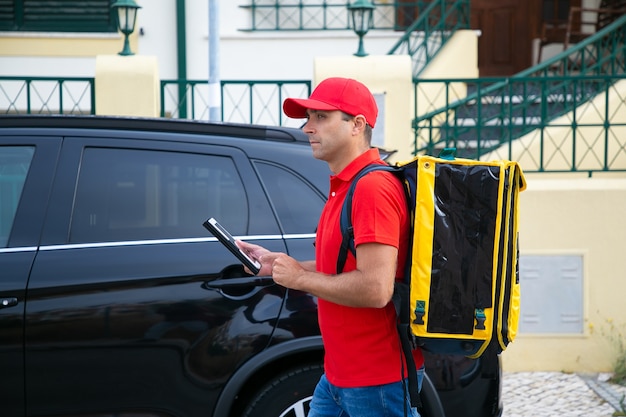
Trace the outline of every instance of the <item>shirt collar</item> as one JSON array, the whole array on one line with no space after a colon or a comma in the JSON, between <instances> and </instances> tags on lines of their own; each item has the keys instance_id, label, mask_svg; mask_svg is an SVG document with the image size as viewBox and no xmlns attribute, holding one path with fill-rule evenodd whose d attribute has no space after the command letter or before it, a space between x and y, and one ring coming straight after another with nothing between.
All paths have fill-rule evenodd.
<instances>
[{"instance_id":1,"label":"shirt collar","mask_svg":"<svg viewBox=\"0 0 626 417\"><path fill-rule=\"evenodd\" d=\"M341 180L347 182L351 181L358 172L366 166L373 163L382 163L380 156L379 150L376 148L371 148L365 152L357 157L340 172L336 177Z\"/></svg>"}]
</instances>

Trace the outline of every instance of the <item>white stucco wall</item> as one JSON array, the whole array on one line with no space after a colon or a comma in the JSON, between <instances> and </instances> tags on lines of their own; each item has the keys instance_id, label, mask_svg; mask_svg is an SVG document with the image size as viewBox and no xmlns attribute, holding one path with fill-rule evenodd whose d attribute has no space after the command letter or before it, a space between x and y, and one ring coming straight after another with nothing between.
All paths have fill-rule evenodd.
<instances>
[{"instance_id":1,"label":"white stucco wall","mask_svg":"<svg viewBox=\"0 0 626 417\"><path fill-rule=\"evenodd\" d=\"M220 48L219 65L221 79L299 79L311 80L313 76L313 63L316 56L348 56L357 51L358 37L351 31L314 31L248 32L240 30L250 27L250 10L240 7L245 1L219 0L219 17ZM96 56L106 54L117 54L123 47L123 38L118 34L54 34L0 33L0 75L94 77ZM131 38L131 48L137 55L156 56L161 79L178 79L176 25L176 0L160 0L156 1L136 0L141 7L138 11L136 29ZM209 57L208 33L209 13L208 0L186 0L186 55L187 79L208 79ZM373 55L386 55L402 33L390 31L372 31L365 36L365 50Z\"/></svg>"}]
</instances>

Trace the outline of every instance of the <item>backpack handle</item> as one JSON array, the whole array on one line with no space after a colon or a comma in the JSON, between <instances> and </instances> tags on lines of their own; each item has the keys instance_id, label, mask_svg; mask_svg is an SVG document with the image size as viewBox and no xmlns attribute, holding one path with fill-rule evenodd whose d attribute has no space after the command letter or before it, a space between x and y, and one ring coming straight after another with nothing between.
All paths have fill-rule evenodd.
<instances>
[{"instance_id":1,"label":"backpack handle","mask_svg":"<svg viewBox=\"0 0 626 417\"><path fill-rule=\"evenodd\" d=\"M454 147L446 147L439 152L438 158L446 160L451 160L449 161L455 160L456 156L456 148Z\"/></svg>"}]
</instances>

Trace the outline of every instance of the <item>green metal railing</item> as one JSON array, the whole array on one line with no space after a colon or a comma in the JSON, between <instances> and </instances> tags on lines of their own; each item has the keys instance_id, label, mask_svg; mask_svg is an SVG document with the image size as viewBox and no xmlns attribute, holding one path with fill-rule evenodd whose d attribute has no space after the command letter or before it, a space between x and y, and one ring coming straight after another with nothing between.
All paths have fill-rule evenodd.
<instances>
[{"instance_id":1,"label":"green metal railing","mask_svg":"<svg viewBox=\"0 0 626 417\"><path fill-rule=\"evenodd\" d=\"M531 172L563 171L563 164L555 164L556 159L565 160L568 172L582 170L590 172L618 169L613 162L624 153L622 122L614 116L624 114L624 108L611 108L608 102L602 106L592 100L600 94L626 95L614 87L616 82L623 80L626 72L626 15L591 37L547 61L537 66L510 77L485 79L421 80L415 83L414 154L425 153L436 154L442 147L453 146L459 150L460 156L477 159L489 152L499 152L499 157L510 158L513 147L525 146L515 140L533 133L541 143L540 155L524 169ZM597 112L602 122L582 127L578 119L587 112ZM581 160L581 154L590 159L598 151L597 146L605 153L595 164ZM603 139L587 138L583 135L594 135L600 129ZM553 137L555 125L560 127L561 137ZM550 148L554 153L546 154ZM563 151L567 147L571 153Z\"/></svg>"},{"instance_id":2,"label":"green metal railing","mask_svg":"<svg viewBox=\"0 0 626 417\"><path fill-rule=\"evenodd\" d=\"M418 18L410 26L405 33L390 50L388 54L406 54L412 57L413 78L417 80L421 72L436 55L457 30L469 28L470 10L470 0L434 0L423 4L419 10Z\"/></svg>"},{"instance_id":3,"label":"green metal railing","mask_svg":"<svg viewBox=\"0 0 626 417\"><path fill-rule=\"evenodd\" d=\"M94 78L19 77L0 76L0 114L96 114L94 84ZM282 111L282 103L285 97L308 97L311 92L311 80L261 80L253 81L223 80L220 84L220 92L221 120L227 122L300 127L301 121L286 118ZM161 80L161 117L204 120L209 120L209 90L207 80Z\"/></svg>"},{"instance_id":4,"label":"green metal railing","mask_svg":"<svg viewBox=\"0 0 626 417\"><path fill-rule=\"evenodd\" d=\"M443 147L457 147L457 156L472 159L524 159L523 169L527 172L575 172L626 171L622 158L626 158L626 84L617 82L625 79L622 75L608 76L591 76L531 77L519 78L509 83L506 89L499 89L497 94L484 94L497 79L454 79L424 80L415 85L415 93L426 101L439 99L454 102L454 98L465 95L467 90L475 91L464 106L452 105L416 119L414 154L426 153L436 156ZM556 83L566 87L561 93L556 93L553 87Z\"/></svg>"},{"instance_id":5,"label":"green metal railing","mask_svg":"<svg viewBox=\"0 0 626 417\"><path fill-rule=\"evenodd\" d=\"M219 99L221 111L221 120L225 122L263 124L261 125L299 126L301 122L286 118L282 111L282 103L286 97L308 97L311 92L311 80L221 80L220 85L221 92ZM207 80L161 80L161 117L208 120L211 102Z\"/></svg>"},{"instance_id":6,"label":"green metal railing","mask_svg":"<svg viewBox=\"0 0 626 417\"><path fill-rule=\"evenodd\" d=\"M0 114L95 114L94 78L69 78L47 77L14 77L0 76Z\"/></svg>"},{"instance_id":7,"label":"green metal railing","mask_svg":"<svg viewBox=\"0 0 626 417\"><path fill-rule=\"evenodd\" d=\"M251 0L250 4L239 6L250 11L251 19L251 26L243 31L279 31L334 30L351 30L349 12L347 7L352 1L346 0L319 0L315 1L295 0L288 2ZM427 0L420 0L418 1L374 1L374 30L406 30L419 14L431 2Z\"/></svg>"}]
</instances>

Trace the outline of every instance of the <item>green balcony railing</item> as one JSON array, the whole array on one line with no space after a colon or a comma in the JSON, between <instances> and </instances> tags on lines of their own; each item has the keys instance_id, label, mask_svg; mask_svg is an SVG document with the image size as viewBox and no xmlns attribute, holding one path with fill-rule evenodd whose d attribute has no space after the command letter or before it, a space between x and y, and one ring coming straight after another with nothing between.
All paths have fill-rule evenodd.
<instances>
[{"instance_id":1,"label":"green balcony railing","mask_svg":"<svg viewBox=\"0 0 626 417\"><path fill-rule=\"evenodd\" d=\"M457 30L469 28L470 12L470 0L433 0L429 2L423 2L417 10L418 17L408 28L405 33L390 50L388 54L406 54L412 57L413 78L418 79L420 73L431 61Z\"/></svg>"},{"instance_id":2,"label":"green balcony railing","mask_svg":"<svg viewBox=\"0 0 626 417\"><path fill-rule=\"evenodd\" d=\"M351 30L350 23L350 16L347 6L352 2L348 0L293 0L288 2L284 1L251 0L248 4L239 6L249 11L251 27L241 30L246 31L277 31L336 30ZM388 1L381 0L372 2L375 6L374 13L374 30L394 30L403 31L407 29L420 13L432 0L404 1Z\"/></svg>"},{"instance_id":3,"label":"green balcony railing","mask_svg":"<svg viewBox=\"0 0 626 417\"><path fill-rule=\"evenodd\" d=\"M95 114L94 78L68 78L46 77L16 77L0 76L0 114Z\"/></svg>"},{"instance_id":4,"label":"green balcony railing","mask_svg":"<svg viewBox=\"0 0 626 417\"><path fill-rule=\"evenodd\" d=\"M96 114L94 78L18 77L0 76L0 114ZM220 112L222 121L236 123L246 123L300 127L301 121L286 118L282 110L282 103L286 97L308 97L311 92L311 80L260 80L254 81L222 80L220 84ZM208 120L210 105L208 84L206 80L161 80L161 117Z\"/></svg>"},{"instance_id":5,"label":"green balcony railing","mask_svg":"<svg viewBox=\"0 0 626 417\"><path fill-rule=\"evenodd\" d=\"M622 114L626 114L621 99L626 93L622 81L626 72L626 14L590 38L537 66L510 77L485 79L431 80L420 80L415 83L414 153L437 153L438 149L449 146L457 147L460 156L477 159L488 152L498 152L500 157L511 158L513 149L529 143L529 136L535 135L540 144L540 155L530 161L527 171L573 171L584 170L590 172L622 169L615 164L624 155ZM594 122L582 129L580 119L594 111L602 122ZM606 97L606 104L599 105L597 97ZM618 97L617 104L608 101L609 96ZM559 126L559 137L554 136L554 126ZM595 158L597 163L590 163L590 158ZM603 136L602 140L595 139L597 135Z\"/></svg>"},{"instance_id":6,"label":"green balcony railing","mask_svg":"<svg viewBox=\"0 0 626 417\"><path fill-rule=\"evenodd\" d=\"M311 82L307 80L223 80L219 83L221 91L219 101L222 121L236 123L247 123L298 127L302 122L286 118L282 110L282 103L286 97L308 97L311 92ZM209 120L210 104L215 102L215 97L212 101L209 96L209 87L206 80L161 80L161 117Z\"/></svg>"}]
</instances>

